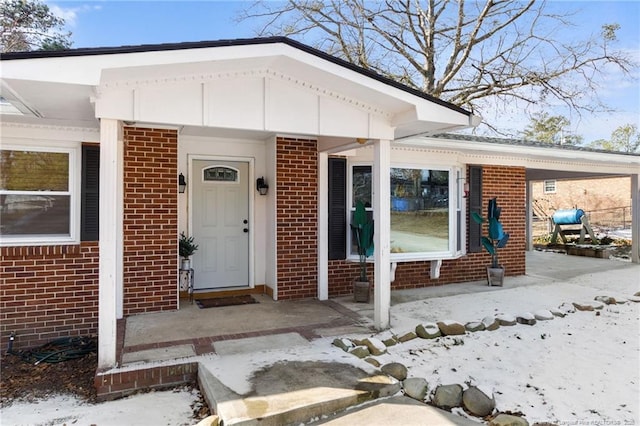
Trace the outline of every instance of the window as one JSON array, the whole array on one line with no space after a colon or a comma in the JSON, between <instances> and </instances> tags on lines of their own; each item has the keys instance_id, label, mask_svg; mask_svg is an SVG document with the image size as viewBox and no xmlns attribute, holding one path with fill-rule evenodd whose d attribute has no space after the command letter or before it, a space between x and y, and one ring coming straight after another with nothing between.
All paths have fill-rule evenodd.
<instances>
[{"instance_id":1,"label":"window","mask_svg":"<svg viewBox=\"0 0 640 426\"><path fill-rule=\"evenodd\" d=\"M545 180L543 185L545 194L552 193L556 193L556 180Z\"/></svg>"},{"instance_id":2,"label":"window","mask_svg":"<svg viewBox=\"0 0 640 426\"><path fill-rule=\"evenodd\" d=\"M390 172L390 218L391 260L422 260L457 257L463 250L462 235L464 235L464 225L461 219L464 205L460 189L465 181L461 177L461 170L455 167L449 168L437 167L429 168L406 166L408 167L391 167ZM365 205L369 214L373 217L372 202L372 165L353 164L350 168L350 208L349 221L351 221L356 202L361 200ZM355 256L357 251L348 232L349 256Z\"/></svg>"},{"instance_id":3,"label":"window","mask_svg":"<svg viewBox=\"0 0 640 426\"><path fill-rule=\"evenodd\" d=\"M449 250L449 172L445 170L440 170L409 168L391 168L390 172L391 198L391 253L445 252Z\"/></svg>"},{"instance_id":4,"label":"window","mask_svg":"<svg viewBox=\"0 0 640 426\"><path fill-rule=\"evenodd\" d=\"M219 166L214 166L203 169L203 181L231 182L238 182L238 170L229 167Z\"/></svg>"},{"instance_id":5,"label":"window","mask_svg":"<svg viewBox=\"0 0 640 426\"><path fill-rule=\"evenodd\" d=\"M74 241L77 234L74 222L76 209L75 182L72 172L76 169L76 149L5 147L0 152L0 234L3 243L49 243Z\"/></svg>"}]
</instances>

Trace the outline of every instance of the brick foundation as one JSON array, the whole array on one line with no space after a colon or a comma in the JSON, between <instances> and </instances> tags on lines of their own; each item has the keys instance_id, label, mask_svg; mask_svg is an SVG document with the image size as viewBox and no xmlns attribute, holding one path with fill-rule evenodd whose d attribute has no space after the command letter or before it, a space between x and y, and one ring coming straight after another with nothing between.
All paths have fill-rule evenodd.
<instances>
[{"instance_id":1,"label":"brick foundation","mask_svg":"<svg viewBox=\"0 0 640 426\"><path fill-rule=\"evenodd\" d=\"M148 389L157 389L166 388L188 383L196 383L197 379L198 365L197 361L188 363L166 366L160 366L138 370L97 372L93 382L97 392L98 401L104 401L118 399L132 394L138 391Z\"/></svg>"}]
</instances>

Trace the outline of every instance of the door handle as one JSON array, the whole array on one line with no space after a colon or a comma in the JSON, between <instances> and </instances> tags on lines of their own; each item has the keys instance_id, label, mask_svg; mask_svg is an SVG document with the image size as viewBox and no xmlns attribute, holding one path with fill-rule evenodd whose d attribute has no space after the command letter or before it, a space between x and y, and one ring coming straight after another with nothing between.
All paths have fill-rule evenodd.
<instances>
[{"instance_id":1,"label":"door handle","mask_svg":"<svg viewBox=\"0 0 640 426\"><path fill-rule=\"evenodd\" d=\"M249 231L249 229L248 228L244 228L243 231L244 233L248 233Z\"/></svg>"}]
</instances>

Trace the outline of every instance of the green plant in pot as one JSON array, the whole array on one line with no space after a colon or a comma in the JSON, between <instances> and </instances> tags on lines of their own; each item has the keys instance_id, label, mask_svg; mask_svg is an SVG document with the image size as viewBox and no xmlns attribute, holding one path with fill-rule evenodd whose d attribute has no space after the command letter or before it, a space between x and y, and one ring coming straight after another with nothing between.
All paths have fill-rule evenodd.
<instances>
[{"instance_id":1,"label":"green plant in pot","mask_svg":"<svg viewBox=\"0 0 640 426\"><path fill-rule=\"evenodd\" d=\"M182 258L181 266L181 270L191 270L191 261L190 256L198 249L198 245L195 244L195 240L193 236L187 237L184 232L181 232L179 240L179 254Z\"/></svg>"},{"instance_id":2,"label":"green plant in pot","mask_svg":"<svg viewBox=\"0 0 640 426\"><path fill-rule=\"evenodd\" d=\"M369 290L370 286L367 274L367 258L373 254L374 248L374 224L367 214L365 207L362 201L357 201L356 207L351 225L352 235L353 241L356 245L359 257L359 276L354 283L354 301L359 302L369 302Z\"/></svg>"},{"instance_id":3,"label":"green plant in pot","mask_svg":"<svg viewBox=\"0 0 640 426\"><path fill-rule=\"evenodd\" d=\"M498 249L505 247L509 239L509 234L504 231L503 226L499 220L501 212L501 208L497 205L497 198L492 198L488 203L487 218L484 218L476 212L472 212L472 218L475 222L480 224L487 223L487 228L488 232L486 236L482 236L481 241L483 246L491 256L491 266L487 267L487 276L489 286L496 285L502 286L505 272L504 267L499 264L498 253Z\"/></svg>"}]
</instances>

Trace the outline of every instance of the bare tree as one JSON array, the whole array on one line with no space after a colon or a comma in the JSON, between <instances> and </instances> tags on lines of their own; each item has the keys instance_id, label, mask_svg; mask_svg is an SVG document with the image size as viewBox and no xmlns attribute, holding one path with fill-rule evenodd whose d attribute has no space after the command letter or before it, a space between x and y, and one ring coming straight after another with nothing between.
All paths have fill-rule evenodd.
<instances>
[{"instance_id":1,"label":"bare tree","mask_svg":"<svg viewBox=\"0 0 640 426\"><path fill-rule=\"evenodd\" d=\"M627 76L636 64L626 54L611 49L619 24L604 25L601 33L585 40L571 41L554 36L558 31L572 26L570 14L548 13L546 2L531 0L525 1L489 0L483 1L447 0L289 0L285 2L259 1L241 13L239 20L255 19L260 23L259 36L278 35L301 39L328 53L480 114L482 110L517 103L522 108L559 101L576 113L608 110L599 100L585 100L584 93L595 93L599 74L603 73L606 65L611 65Z\"/></svg>"}]
</instances>

